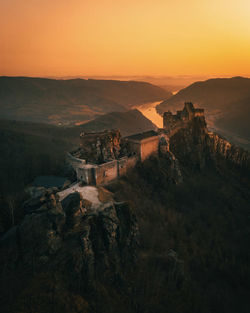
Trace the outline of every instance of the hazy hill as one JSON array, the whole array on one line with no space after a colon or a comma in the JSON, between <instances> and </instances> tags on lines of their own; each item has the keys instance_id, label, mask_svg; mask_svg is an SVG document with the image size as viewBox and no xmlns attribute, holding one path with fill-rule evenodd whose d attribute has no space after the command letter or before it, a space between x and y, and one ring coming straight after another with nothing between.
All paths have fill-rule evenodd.
<instances>
[{"instance_id":1,"label":"hazy hill","mask_svg":"<svg viewBox=\"0 0 250 313\"><path fill-rule=\"evenodd\" d=\"M146 102L157 101L169 97L171 93L149 83L129 81L95 80L74 79L68 80L60 80L40 78L16 77L0 77L0 113L3 118L49 123L56 124L60 123L65 124L89 120L99 115L115 111L126 111L132 106Z\"/></svg>"},{"instance_id":2,"label":"hazy hill","mask_svg":"<svg viewBox=\"0 0 250 313\"><path fill-rule=\"evenodd\" d=\"M184 101L192 101L196 106L205 108L208 125L220 132L231 140L246 147L250 147L250 78L234 77L232 78L224 78L212 79L202 82L197 82L181 90L175 95L160 104L157 108L158 112L162 113L168 110L173 110L173 111L182 107Z\"/></svg>"}]
</instances>

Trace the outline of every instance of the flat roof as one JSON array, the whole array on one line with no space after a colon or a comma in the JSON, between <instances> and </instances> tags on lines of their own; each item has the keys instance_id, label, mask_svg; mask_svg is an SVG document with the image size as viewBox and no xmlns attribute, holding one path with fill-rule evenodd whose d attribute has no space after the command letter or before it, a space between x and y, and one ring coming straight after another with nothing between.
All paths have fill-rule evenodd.
<instances>
[{"instance_id":1,"label":"flat roof","mask_svg":"<svg viewBox=\"0 0 250 313\"><path fill-rule=\"evenodd\" d=\"M150 131L149 131L141 133L136 134L126 137L128 139L140 141L151 137L155 137L159 135L158 134L156 131L152 130Z\"/></svg>"}]
</instances>

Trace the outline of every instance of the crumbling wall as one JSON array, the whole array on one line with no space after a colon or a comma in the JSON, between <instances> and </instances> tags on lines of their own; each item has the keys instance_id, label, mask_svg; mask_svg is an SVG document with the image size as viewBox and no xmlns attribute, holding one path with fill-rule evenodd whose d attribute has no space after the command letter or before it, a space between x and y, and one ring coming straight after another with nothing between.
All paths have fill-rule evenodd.
<instances>
[{"instance_id":1,"label":"crumbling wall","mask_svg":"<svg viewBox=\"0 0 250 313\"><path fill-rule=\"evenodd\" d=\"M132 157L128 157L127 160L126 166L126 170L128 170L135 167L135 166L138 161L138 156L130 156Z\"/></svg>"},{"instance_id":2,"label":"crumbling wall","mask_svg":"<svg viewBox=\"0 0 250 313\"><path fill-rule=\"evenodd\" d=\"M118 176L120 177L126 175L127 171L132 168L134 168L136 164L138 161L138 156L134 156L128 157L127 156L118 160Z\"/></svg>"},{"instance_id":3,"label":"crumbling wall","mask_svg":"<svg viewBox=\"0 0 250 313\"><path fill-rule=\"evenodd\" d=\"M96 185L106 184L107 183L118 178L118 162L117 160L113 160L113 161L105 163L98 165L95 169L95 175Z\"/></svg>"},{"instance_id":4,"label":"crumbling wall","mask_svg":"<svg viewBox=\"0 0 250 313\"><path fill-rule=\"evenodd\" d=\"M108 161L119 158L121 149L120 145L121 135L119 130L107 130L107 131L95 133L82 133L80 136L80 145L79 149L74 152L74 156L78 158L85 159L89 162L97 164L101 164Z\"/></svg>"},{"instance_id":5,"label":"crumbling wall","mask_svg":"<svg viewBox=\"0 0 250 313\"><path fill-rule=\"evenodd\" d=\"M76 167L77 179L77 180L81 181L89 185L96 185L95 171L96 167L94 166L85 166L87 167L77 168Z\"/></svg>"},{"instance_id":6,"label":"crumbling wall","mask_svg":"<svg viewBox=\"0 0 250 313\"><path fill-rule=\"evenodd\" d=\"M141 148L140 157L142 162L146 159L151 155L153 154L157 154L158 152L159 142L159 138L160 137L156 136L141 141Z\"/></svg>"},{"instance_id":7,"label":"crumbling wall","mask_svg":"<svg viewBox=\"0 0 250 313\"><path fill-rule=\"evenodd\" d=\"M173 130L177 128L181 128L184 124L187 121L183 121L183 120L179 118L179 119L177 118L173 120L171 120L167 118L164 119L164 124L163 124L165 129L170 133Z\"/></svg>"},{"instance_id":8,"label":"crumbling wall","mask_svg":"<svg viewBox=\"0 0 250 313\"><path fill-rule=\"evenodd\" d=\"M85 159L81 159L73 156L72 154L68 153L67 156L67 161L71 164L74 169L84 166L86 164L86 160Z\"/></svg>"},{"instance_id":9,"label":"crumbling wall","mask_svg":"<svg viewBox=\"0 0 250 313\"><path fill-rule=\"evenodd\" d=\"M118 176L120 177L125 175L127 171L128 159L128 157L124 157L120 159L119 158L118 165Z\"/></svg>"},{"instance_id":10,"label":"crumbling wall","mask_svg":"<svg viewBox=\"0 0 250 313\"><path fill-rule=\"evenodd\" d=\"M139 156L141 151L141 147L140 142L133 141L129 141L127 145L128 145L128 154L133 155L137 155Z\"/></svg>"},{"instance_id":11,"label":"crumbling wall","mask_svg":"<svg viewBox=\"0 0 250 313\"><path fill-rule=\"evenodd\" d=\"M164 129L168 132L169 136L171 136L181 129L186 127L190 121L191 121L196 117L204 117L204 109L196 109L191 102L185 102L183 110L177 111L177 114L173 114L169 111L164 113L163 118L163 123Z\"/></svg>"},{"instance_id":12,"label":"crumbling wall","mask_svg":"<svg viewBox=\"0 0 250 313\"><path fill-rule=\"evenodd\" d=\"M169 153L169 138L167 134L163 131L159 134L159 151L163 154L167 153L168 151Z\"/></svg>"}]
</instances>

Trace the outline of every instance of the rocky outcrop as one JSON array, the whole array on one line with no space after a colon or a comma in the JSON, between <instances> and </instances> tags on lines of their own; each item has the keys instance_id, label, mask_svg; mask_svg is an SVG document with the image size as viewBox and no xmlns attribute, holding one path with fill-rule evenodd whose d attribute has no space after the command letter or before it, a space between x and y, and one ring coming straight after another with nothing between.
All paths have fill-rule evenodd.
<instances>
[{"instance_id":1,"label":"rocky outcrop","mask_svg":"<svg viewBox=\"0 0 250 313\"><path fill-rule=\"evenodd\" d=\"M81 159L85 159L88 162L97 163L97 164L109 161L118 158L120 154L120 149L121 149L120 145L121 135L119 130L108 130L102 132L94 133L96 132L90 133L81 133L80 137L81 139L81 143L80 148L73 152L72 153L73 156Z\"/></svg>"},{"instance_id":2,"label":"rocky outcrop","mask_svg":"<svg viewBox=\"0 0 250 313\"><path fill-rule=\"evenodd\" d=\"M232 144L217 134L209 132L208 131L207 141L210 151L212 157L215 158L218 156L220 156L227 160L244 168L250 169L250 153L242 148L239 147Z\"/></svg>"},{"instance_id":3,"label":"rocky outcrop","mask_svg":"<svg viewBox=\"0 0 250 313\"><path fill-rule=\"evenodd\" d=\"M99 283L111 284L117 279L122 280L125 270L132 265L135 260L138 242L138 227L135 217L127 203L121 203L109 202L102 210L88 211L87 203L78 192L69 195L60 203L58 195L52 191L39 190L31 201L25 203L27 214L21 224L9 230L1 240L1 252L0 262L2 270L1 275L1 281L6 292L4 297L11 293L13 297L21 292L31 280L45 273L51 276L46 279L53 281L53 292L58 295L62 290L82 294L86 290L94 290ZM11 285L7 284L11 276Z\"/></svg>"},{"instance_id":4,"label":"rocky outcrop","mask_svg":"<svg viewBox=\"0 0 250 313\"><path fill-rule=\"evenodd\" d=\"M180 128L170 136L170 150L179 161L182 164L191 168L203 168L208 161L215 161L219 158L225 159L232 163L244 168L250 169L250 153L247 151L230 143L219 135L208 131L204 117L196 117Z\"/></svg>"},{"instance_id":5,"label":"rocky outcrop","mask_svg":"<svg viewBox=\"0 0 250 313\"><path fill-rule=\"evenodd\" d=\"M208 157L208 148L206 142L207 130L205 120L204 118L196 117L187 123L185 123L185 127L181 128L176 132L170 137L170 150L175 156L179 161L179 162L185 166L188 166L192 168L202 168L205 164Z\"/></svg>"}]
</instances>

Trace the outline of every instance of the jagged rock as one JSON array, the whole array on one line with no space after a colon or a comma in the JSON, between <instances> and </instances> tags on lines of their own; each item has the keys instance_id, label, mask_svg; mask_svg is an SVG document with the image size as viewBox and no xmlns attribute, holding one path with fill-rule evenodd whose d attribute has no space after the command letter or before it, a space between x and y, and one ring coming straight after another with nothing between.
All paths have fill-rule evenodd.
<instances>
[{"instance_id":1,"label":"jagged rock","mask_svg":"<svg viewBox=\"0 0 250 313\"><path fill-rule=\"evenodd\" d=\"M138 242L138 228L136 219L127 203L119 203L109 202L103 209L85 212L86 203L79 193L74 193L66 197L61 205L57 195L47 192L45 201L38 209L29 211L19 225L10 229L1 240L0 266L6 270L2 272L1 283L9 288L3 288L8 295L12 290L13 286L8 286L9 275L14 275L16 280L20 277L20 285L16 288L25 288L25 284L35 275L39 275L45 272L52 272L54 276L59 277L54 283L56 290L67 290L76 289L95 288L96 284L102 280L111 283L118 276L122 279L124 269L132 265L136 257Z\"/></svg>"},{"instance_id":2,"label":"jagged rock","mask_svg":"<svg viewBox=\"0 0 250 313\"><path fill-rule=\"evenodd\" d=\"M66 214L66 216L80 215L84 215L85 211L85 209L83 206L83 199L80 193L79 192L75 192L75 193L70 194L65 198L62 201L62 207Z\"/></svg>"},{"instance_id":3,"label":"jagged rock","mask_svg":"<svg viewBox=\"0 0 250 313\"><path fill-rule=\"evenodd\" d=\"M81 144L80 148L72 153L77 158L85 159L89 162L97 163L101 163L118 158L120 154L121 146L120 148L121 135L119 130L107 130L99 133L98 134L94 133L82 133L80 137L81 139Z\"/></svg>"},{"instance_id":4,"label":"jagged rock","mask_svg":"<svg viewBox=\"0 0 250 313\"><path fill-rule=\"evenodd\" d=\"M168 158L168 159L170 163L169 169L170 171L169 175L174 183L177 184L179 184L183 182L183 177L180 165L178 159L177 160L175 156L171 151L167 151L165 154L165 157Z\"/></svg>"},{"instance_id":5,"label":"jagged rock","mask_svg":"<svg viewBox=\"0 0 250 313\"><path fill-rule=\"evenodd\" d=\"M250 169L250 153L247 151L243 149L232 144L217 134L209 132L208 131L207 143L209 147L212 157L215 158L219 156L221 156L235 164L240 165L240 166L245 168Z\"/></svg>"},{"instance_id":6,"label":"jagged rock","mask_svg":"<svg viewBox=\"0 0 250 313\"><path fill-rule=\"evenodd\" d=\"M205 120L204 118L195 118L184 125L186 126L180 129L170 137L170 150L183 165L187 165L192 168L203 168L208 161L213 160L215 163L219 156L235 164L245 168L250 169L250 153L239 147L233 145L218 135L208 131Z\"/></svg>"},{"instance_id":7,"label":"jagged rock","mask_svg":"<svg viewBox=\"0 0 250 313\"><path fill-rule=\"evenodd\" d=\"M200 168L204 167L205 163L208 156L208 148L206 142L206 134L207 130L206 125L204 118L197 117L186 123L184 128L181 128L175 133L170 137L170 150L175 156L182 164L190 166L192 168Z\"/></svg>"},{"instance_id":8,"label":"jagged rock","mask_svg":"<svg viewBox=\"0 0 250 313\"><path fill-rule=\"evenodd\" d=\"M36 210L41 209L41 205L47 202L46 208L48 204L49 205L53 208L55 206L56 202L55 196L59 189L55 187L46 189L47 188L41 187L31 187L27 189L27 192L30 196L30 198L23 203L23 206L26 213L30 213Z\"/></svg>"}]
</instances>

